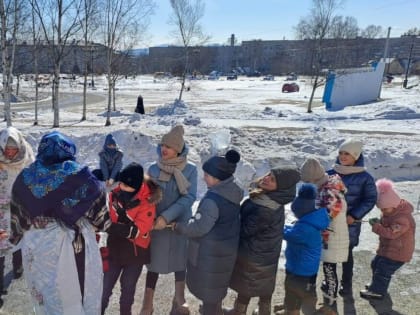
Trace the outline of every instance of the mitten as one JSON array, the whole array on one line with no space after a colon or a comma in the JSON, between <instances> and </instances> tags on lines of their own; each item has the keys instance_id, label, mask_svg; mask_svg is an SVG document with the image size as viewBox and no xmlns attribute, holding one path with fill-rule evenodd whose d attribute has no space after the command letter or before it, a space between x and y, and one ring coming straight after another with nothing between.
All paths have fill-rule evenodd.
<instances>
[{"instance_id":1,"label":"mitten","mask_svg":"<svg viewBox=\"0 0 420 315\"><path fill-rule=\"evenodd\" d=\"M133 224L128 224L112 223L110 229L109 227L108 233L112 234L117 235L124 238L134 239L137 236L138 232L138 228Z\"/></svg>"},{"instance_id":2,"label":"mitten","mask_svg":"<svg viewBox=\"0 0 420 315\"><path fill-rule=\"evenodd\" d=\"M380 218L372 218L370 219L369 220L369 224L372 226L375 224L380 222Z\"/></svg>"},{"instance_id":3,"label":"mitten","mask_svg":"<svg viewBox=\"0 0 420 315\"><path fill-rule=\"evenodd\" d=\"M118 217L117 222L124 223L130 223L132 222L128 217L125 210L123 208L119 207L116 210Z\"/></svg>"}]
</instances>

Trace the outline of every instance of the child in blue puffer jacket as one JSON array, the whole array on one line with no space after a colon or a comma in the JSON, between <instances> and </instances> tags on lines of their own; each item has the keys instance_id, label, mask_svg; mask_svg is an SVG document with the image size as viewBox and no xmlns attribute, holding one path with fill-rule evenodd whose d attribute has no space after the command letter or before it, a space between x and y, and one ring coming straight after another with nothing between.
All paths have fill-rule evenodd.
<instances>
[{"instance_id":1,"label":"child in blue puffer jacket","mask_svg":"<svg viewBox=\"0 0 420 315\"><path fill-rule=\"evenodd\" d=\"M313 314L316 310L316 304L317 300L316 291L316 279L320 261L322 245L322 239L321 232L328 227L330 220L326 209L322 208L316 209L315 202L317 195L317 188L314 184L305 183L300 188L297 196L292 203L291 208L297 220L293 225L286 225L284 228L284 239L287 243L285 254L286 260L285 296L284 303L286 314L299 314L301 307L304 314Z\"/></svg>"}]
</instances>

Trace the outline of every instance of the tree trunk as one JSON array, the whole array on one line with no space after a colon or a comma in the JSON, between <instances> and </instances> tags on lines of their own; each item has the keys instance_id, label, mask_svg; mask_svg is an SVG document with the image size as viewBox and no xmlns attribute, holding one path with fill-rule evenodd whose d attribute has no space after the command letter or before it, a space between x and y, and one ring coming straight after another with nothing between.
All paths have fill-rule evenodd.
<instances>
[{"instance_id":1,"label":"tree trunk","mask_svg":"<svg viewBox=\"0 0 420 315\"><path fill-rule=\"evenodd\" d=\"M81 121L85 121L86 119L87 95L87 80L88 82L87 73L87 64L86 62L85 66L83 90L83 101L82 116Z\"/></svg>"},{"instance_id":2,"label":"tree trunk","mask_svg":"<svg viewBox=\"0 0 420 315\"><path fill-rule=\"evenodd\" d=\"M60 77L59 79L60 73L60 63L57 63L54 70L53 85L53 93L52 98L54 115L53 128L55 128L59 127L59 94L58 96L59 90L59 83Z\"/></svg>"},{"instance_id":3,"label":"tree trunk","mask_svg":"<svg viewBox=\"0 0 420 315\"><path fill-rule=\"evenodd\" d=\"M319 75L317 74L316 74L314 83L312 87L312 90L311 95L309 100L307 112L310 113L312 113L312 104L315 91L317 87L318 79Z\"/></svg>"},{"instance_id":4,"label":"tree trunk","mask_svg":"<svg viewBox=\"0 0 420 315\"><path fill-rule=\"evenodd\" d=\"M111 125L110 117L111 111L111 104L112 98L111 100L112 94L111 96L112 90L112 85L110 77L108 75L108 101L107 112L107 116L105 126L107 126Z\"/></svg>"},{"instance_id":5,"label":"tree trunk","mask_svg":"<svg viewBox=\"0 0 420 315\"><path fill-rule=\"evenodd\" d=\"M1 36L0 43L2 55L2 65L3 87L2 94L4 105L4 119L6 122L8 127L12 125L11 121L10 104L10 68L7 44L7 16L5 10L4 1L0 0L0 20L1 18L0 32Z\"/></svg>"},{"instance_id":6,"label":"tree trunk","mask_svg":"<svg viewBox=\"0 0 420 315\"><path fill-rule=\"evenodd\" d=\"M113 110L115 113L116 109L116 96L115 92L116 93L115 89L116 83L117 82L113 81L112 90L112 94Z\"/></svg>"}]
</instances>

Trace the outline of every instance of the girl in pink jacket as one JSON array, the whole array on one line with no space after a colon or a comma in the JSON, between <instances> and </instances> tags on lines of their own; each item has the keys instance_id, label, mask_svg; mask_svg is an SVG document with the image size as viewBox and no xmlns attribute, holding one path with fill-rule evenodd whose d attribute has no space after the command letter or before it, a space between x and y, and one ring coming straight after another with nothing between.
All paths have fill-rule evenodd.
<instances>
[{"instance_id":1,"label":"girl in pink jacket","mask_svg":"<svg viewBox=\"0 0 420 315\"><path fill-rule=\"evenodd\" d=\"M381 210L382 214L381 218L371 218L369 221L372 227L372 231L379 235L379 247L376 255L371 262L372 276L371 284L364 290L360 290L360 297L367 298L382 299L386 294L393 274L405 263L410 261L414 252L415 242L415 229L416 225L412 214L413 210L413 205L409 202L400 198L394 188L393 182L386 179L381 179L376 182L378 197L376 205Z\"/></svg>"}]
</instances>

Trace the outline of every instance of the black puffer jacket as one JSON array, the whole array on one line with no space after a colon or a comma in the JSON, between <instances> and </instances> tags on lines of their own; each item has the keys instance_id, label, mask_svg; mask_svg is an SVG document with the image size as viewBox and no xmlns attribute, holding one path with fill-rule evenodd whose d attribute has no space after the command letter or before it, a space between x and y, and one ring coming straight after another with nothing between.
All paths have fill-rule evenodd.
<instances>
[{"instance_id":1,"label":"black puffer jacket","mask_svg":"<svg viewBox=\"0 0 420 315\"><path fill-rule=\"evenodd\" d=\"M272 209L257 204L250 199L245 200L241 207L241 224L240 241L237 258L231 280L230 287L242 295L250 297L259 296L271 296L274 290L279 257L281 250L283 235L283 229L285 218L284 209L284 205L292 201L295 195L295 185L291 189L279 192L270 193L269 197L281 205L276 209Z\"/></svg>"}]
</instances>

